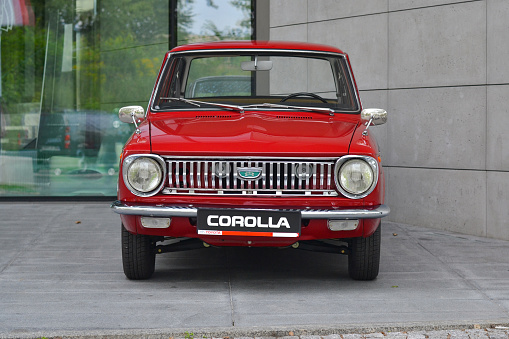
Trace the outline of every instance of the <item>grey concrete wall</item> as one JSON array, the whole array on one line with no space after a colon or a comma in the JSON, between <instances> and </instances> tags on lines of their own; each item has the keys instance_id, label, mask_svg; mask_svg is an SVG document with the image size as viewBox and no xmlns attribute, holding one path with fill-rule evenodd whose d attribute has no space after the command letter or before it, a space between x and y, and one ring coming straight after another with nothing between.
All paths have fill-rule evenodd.
<instances>
[{"instance_id":1,"label":"grey concrete wall","mask_svg":"<svg viewBox=\"0 0 509 339\"><path fill-rule=\"evenodd\" d=\"M337 46L349 54L359 87L364 108L373 107L385 108L389 113L388 124L373 129L382 147L383 163L386 168L387 192L386 201L392 210L389 220L461 233L509 240L509 136L506 132L509 127L509 43L509 0L481 0L475 1L440 0L270 0L270 39L305 41Z\"/></svg>"}]
</instances>

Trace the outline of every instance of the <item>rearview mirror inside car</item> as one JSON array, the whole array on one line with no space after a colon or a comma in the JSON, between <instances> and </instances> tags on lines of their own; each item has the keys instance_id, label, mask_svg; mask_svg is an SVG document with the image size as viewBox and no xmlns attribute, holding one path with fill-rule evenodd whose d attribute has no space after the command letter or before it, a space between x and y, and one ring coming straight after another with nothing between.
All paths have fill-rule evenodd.
<instances>
[{"instance_id":1,"label":"rearview mirror inside car","mask_svg":"<svg viewBox=\"0 0 509 339\"><path fill-rule=\"evenodd\" d=\"M256 59L253 61L246 61L241 63L241 67L243 71L267 71L271 70L273 66L273 62L271 61L259 61Z\"/></svg>"}]
</instances>

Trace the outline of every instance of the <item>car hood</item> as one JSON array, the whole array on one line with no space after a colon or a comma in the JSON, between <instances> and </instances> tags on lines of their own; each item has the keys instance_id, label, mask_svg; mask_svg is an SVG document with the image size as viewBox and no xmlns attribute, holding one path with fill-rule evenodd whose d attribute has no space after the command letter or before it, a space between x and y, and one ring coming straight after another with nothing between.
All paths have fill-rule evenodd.
<instances>
[{"instance_id":1,"label":"car hood","mask_svg":"<svg viewBox=\"0 0 509 339\"><path fill-rule=\"evenodd\" d=\"M177 116L167 113L152 114L149 120L151 127L151 147L153 153L164 155L202 155L233 156L237 155L270 156L303 156L307 155L320 156L334 156L348 153L350 143L358 122L358 117L354 115L345 115L332 117L319 115L315 113L307 114L284 114L280 112L264 113L245 113L229 112L219 114L215 112L199 112L199 115Z\"/></svg>"}]
</instances>

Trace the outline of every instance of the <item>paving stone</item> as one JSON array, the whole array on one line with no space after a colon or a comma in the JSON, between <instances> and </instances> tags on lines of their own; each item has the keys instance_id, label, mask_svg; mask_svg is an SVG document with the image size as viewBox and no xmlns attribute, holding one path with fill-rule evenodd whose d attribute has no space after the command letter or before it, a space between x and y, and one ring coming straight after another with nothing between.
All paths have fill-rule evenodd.
<instances>
[{"instance_id":1,"label":"paving stone","mask_svg":"<svg viewBox=\"0 0 509 339\"><path fill-rule=\"evenodd\" d=\"M330 334L332 335L322 336L322 339L342 339L342 336L338 334Z\"/></svg>"},{"instance_id":2,"label":"paving stone","mask_svg":"<svg viewBox=\"0 0 509 339\"><path fill-rule=\"evenodd\" d=\"M360 334L344 334L342 335L343 339L359 339L364 338L364 336Z\"/></svg>"},{"instance_id":3,"label":"paving stone","mask_svg":"<svg viewBox=\"0 0 509 339\"><path fill-rule=\"evenodd\" d=\"M431 339L448 339L450 331L446 330L441 330L437 331L431 331L427 333L428 338Z\"/></svg>"},{"instance_id":4,"label":"paving stone","mask_svg":"<svg viewBox=\"0 0 509 339\"><path fill-rule=\"evenodd\" d=\"M391 339L406 339L408 335L406 334L408 333L398 332L386 332L385 335L386 338Z\"/></svg>"},{"instance_id":5,"label":"paving stone","mask_svg":"<svg viewBox=\"0 0 509 339\"><path fill-rule=\"evenodd\" d=\"M450 334L450 339L469 339L469 338L468 334L465 331L461 330L454 330L449 332Z\"/></svg>"},{"instance_id":6,"label":"paving stone","mask_svg":"<svg viewBox=\"0 0 509 339\"><path fill-rule=\"evenodd\" d=\"M487 331L487 334L490 339L505 339L509 338L509 330L495 329L489 328L485 331Z\"/></svg>"},{"instance_id":7,"label":"paving stone","mask_svg":"<svg viewBox=\"0 0 509 339\"><path fill-rule=\"evenodd\" d=\"M420 331L418 332L409 332L407 338L410 339L426 339L426 335L424 331Z\"/></svg>"},{"instance_id":8,"label":"paving stone","mask_svg":"<svg viewBox=\"0 0 509 339\"><path fill-rule=\"evenodd\" d=\"M471 339L488 339L489 337L486 330L484 329L474 329L470 330L467 330L465 331Z\"/></svg>"}]
</instances>

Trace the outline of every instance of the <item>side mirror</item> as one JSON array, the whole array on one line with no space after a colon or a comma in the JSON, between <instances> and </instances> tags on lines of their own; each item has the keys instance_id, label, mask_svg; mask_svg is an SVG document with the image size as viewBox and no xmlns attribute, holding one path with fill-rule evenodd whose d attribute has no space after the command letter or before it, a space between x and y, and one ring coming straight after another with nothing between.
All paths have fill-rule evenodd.
<instances>
[{"instance_id":1,"label":"side mirror","mask_svg":"<svg viewBox=\"0 0 509 339\"><path fill-rule=\"evenodd\" d=\"M119 111L119 117L120 121L127 123L134 123L134 124L136 128L135 132L140 135L141 131L138 127L138 123L144 120L145 116L145 115L143 107L139 106L125 106L127 107L122 107Z\"/></svg>"},{"instance_id":2,"label":"side mirror","mask_svg":"<svg viewBox=\"0 0 509 339\"><path fill-rule=\"evenodd\" d=\"M368 123L368 127L371 125L381 125L386 123L387 121L387 113L385 110L381 109L363 109L361 113L361 118L362 120L367 122Z\"/></svg>"},{"instance_id":3,"label":"side mirror","mask_svg":"<svg viewBox=\"0 0 509 339\"><path fill-rule=\"evenodd\" d=\"M143 107L139 106L125 106L127 107L122 107L119 111L119 120L125 123L134 123L136 126L138 122L139 122L145 119L145 113Z\"/></svg>"}]
</instances>

